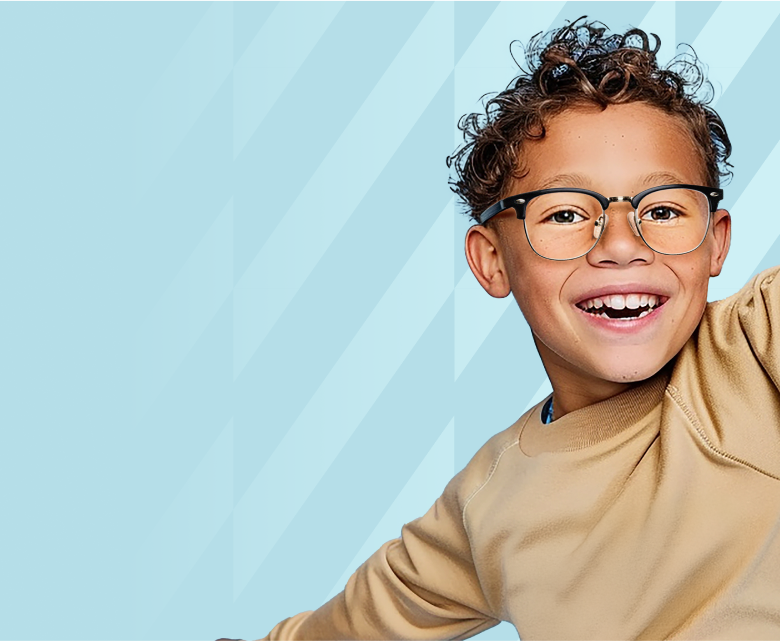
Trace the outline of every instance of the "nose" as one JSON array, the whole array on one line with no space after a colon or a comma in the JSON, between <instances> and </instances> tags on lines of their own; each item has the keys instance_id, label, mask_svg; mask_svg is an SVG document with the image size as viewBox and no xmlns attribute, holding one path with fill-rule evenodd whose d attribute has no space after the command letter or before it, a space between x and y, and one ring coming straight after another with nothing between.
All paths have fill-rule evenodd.
<instances>
[{"instance_id":1,"label":"nose","mask_svg":"<svg viewBox=\"0 0 780 641\"><path fill-rule=\"evenodd\" d=\"M605 213L600 228L594 229L594 235L598 235L600 229L599 239L595 246L587 255L588 261L595 266L624 266L652 262L654 253L644 242L639 234L635 221L634 212L629 203L612 203L610 210L613 214L611 218Z\"/></svg>"}]
</instances>

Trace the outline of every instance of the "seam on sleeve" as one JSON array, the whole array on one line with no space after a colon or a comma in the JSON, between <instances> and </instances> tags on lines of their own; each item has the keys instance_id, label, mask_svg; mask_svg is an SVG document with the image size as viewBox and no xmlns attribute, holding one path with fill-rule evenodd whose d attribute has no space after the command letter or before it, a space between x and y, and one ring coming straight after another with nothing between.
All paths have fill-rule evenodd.
<instances>
[{"instance_id":1,"label":"seam on sleeve","mask_svg":"<svg viewBox=\"0 0 780 641\"><path fill-rule=\"evenodd\" d=\"M505 445L494 459L492 463L487 477L481 485L473 491L464 504L462 511L462 519L464 530L469 538L470 540L471 536L466 521L466 509L471 501L490 481L497 468L501 458L508 449L514 446L519 446L519 439L521 430L518 430L517 436L510 442Z\"/></svg>"},{"instance_id":2,"label":"seam on sleeve","mask_svg":"<svg viewBox=\"0 0 780 641\"><path fill-rule=\"evenodd\" d=\"M698 418L695 414L688 406L679 390L676 386L669 384L666 389L666 393L682 411L695 431L699 438L708 449L720 457L748 468L772 479L780 480L780 477L765 470L745 460L728 453L716 447L707 436Z\"/></svg>"}]
</instances>

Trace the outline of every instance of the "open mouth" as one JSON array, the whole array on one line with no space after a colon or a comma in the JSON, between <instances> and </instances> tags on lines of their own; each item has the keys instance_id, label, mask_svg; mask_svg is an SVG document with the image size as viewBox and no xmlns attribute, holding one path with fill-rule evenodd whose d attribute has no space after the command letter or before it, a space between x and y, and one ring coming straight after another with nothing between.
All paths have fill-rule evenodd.
<instances>
[{"instance_id":1,"label":"open mouth","mask_svg":"<svg viewBox=\"0 0 780 641\"><path fill-rule=\"evenodd\" d=\"M577 303L577 307L587 313L607 319L627 321L640 319L650 314L665 303L669 298L652 294L610 294L585 300Z\"/></svg>"}]
</instances>

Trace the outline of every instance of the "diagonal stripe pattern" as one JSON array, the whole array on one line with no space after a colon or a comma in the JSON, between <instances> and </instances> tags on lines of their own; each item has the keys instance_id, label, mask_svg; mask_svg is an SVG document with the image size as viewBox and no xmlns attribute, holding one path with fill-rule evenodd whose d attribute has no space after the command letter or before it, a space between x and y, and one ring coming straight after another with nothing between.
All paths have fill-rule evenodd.
<instances>
[{"instance_id":1,"label":"diagonal stripe pattern","mask_svg":"<svg viewBox=\"0 0 780 641\"><path fill-rule=\"evenodd\" d=\"M137 585L143 587L139 594L139 616L142 628L147 629L161 613L174 594L232 512L233 504L232 472L233 468L233 454L232 421L225 427L171 503L163 516L146 538L135 559L135 569L138 578ZM151 576L155 577L154 581L147 580Z\"/></svg>"},{"instance_id":2,"label":"diagonal stripe pattern","mask_svg":"<svg viewBox=\"0 0 780 641\"><path fill-rule=\"evenodd\" d=\"M231 200L226 205L165 292L138 332L136 354L136 369L140 392L140 406L145 407L157 396L200 337L209 323L232 291L233 281L233 209Z\"/></svg>"},{"instance_id":3,"label":"diagonal stripe pattern","mask_svg":"<svg viewBox=\"0 0 780 641\"><path fill-rule=\"evenodd\" d=\"M755 271L780 261L780 228L769 197L780 163L774 52L780 33L780 4L639 2L343 3L277 3L240 8L230 3L0 5L7 122L4 175L6 290L6 390L0 420L4 426L8 521L3 540L6 583L3 631L11 638L259 637L285 616L318 606L378 544L428 507L446 481L486 440L551 391L528 329L514 300L490 300L468 271L462 251L466 220L456 219L443 160L461 140L453 125L461 114L478 110L481 95L503 89L517 71L506 46L585 13L617 30L636 25L661 35L663 63L683 34L710 69L716 100L734 142L735 178L724 190L733 218L732 250L722 277L711 282L711 299L731 294ZM500 625L480 638L516 638L516 631Z\"/></svg>"},{"instance_id":4,"label":"diagonal stripe pattern","mask_svg":"<svg viewBox=\"0 0 780 641\"><path fill-rule=\"evenodd\" d=\"M271 236L235 287L234 296L235 315L234 358L235 376L240 373L375 179L452 70L451 36L452 26L452 7L444 3L434 3L417 28L325 159L315 175L300 193ZM380 132L377 127L385 113L386 102L401 105L390 123ZM372 141L372 153L368 156L354 153L366 139ZM320 203L338 203L327 217L321 216ZM293 253L297 260L288 260ZM398 102L399 95L404 97L403 102Z\"/></svg>"},{"instance_id":5,"label":"diagonal stripe pattern","mask_svg":"<svg viewBox=\"0 0 780 641\"><path fill-rule=\"evenodd\" d=\"M228 3L214 3L209 9L165 72L148 95L136 117L136 128L135 137L138 178L137 190L140 194L146 191L184 139L216 92L231 72L233 64L232 27L232 5Z\"/></svg>"},{"instance_id":6,"label":"diagonal stripe pattern","mask_svg":"<svg viewBox=\"0 0 780 641\"><path fill-rule=\"evenodd\" d=\"M348 579L367 558L385 542L400 535L400 524L405 524L426 513L440 495L442 490L454 475L454 419L452 419L427 454L360 549L326 598L329 600L344 588Z\"/></svg>"},{"instance_id":7,"label":"diagonal stripe pattern","mask_svg":"<svg viewBox=\"0 0 780 641\"><path fill-rule=\"evenodd\" d=\"M235 507L235 538L234 593L236 598L242 591L338 453L452 291L452 261L451 257L453 208L451 202L444 210L310 401L298 419ZM271 490L280 485L286 489L283 494ZM359 380L351 374L361 372Z\"/></svg>"},{"instance_id":8,"label":"diagonal stripe pattern","mask_svg":"<svg viewBox=\"0 0 780 641\"><path fill-rule=\"evenodd\" d=\"M148 576L157 571L161 582L142 605L146 626L168 607L232 513L232 597L247 626L258 626L257 613L250 607L259 583L279 580L273 553L289 554L285 540L296 521L311 524L323 486L340 456L411 354L435 317L452 313L455 397L448 427L378 522L362 521L361 544L339 559L347 565L317 581L338 590L362 558L397 529L424 486L431 494L458 467L490 436L551 391L514 300L490 300L466 269L450 202L397 274L352 338L338 345L306 391L286 425L259 421L254 430L274 432L273 447L253 455L261 459L243 484L231 485L229 502L225 474L234 475L233 422L228 425L149 536L138 559ZM377 69L375 85L344 129L341 123L313 162L289 208L254 245L234 285L232 268L234 235L232 200L225 207L147 318L138 336L140 372L144 372L144 403L169 393L166 386L232 292L234 386L252 368L273 371L285 351L258 349L275 337L294 338L293 330L277 332L291 312L312 313L312 308L293 305L337 238L349 237L344 230L373 187L388 173L388 164L445 83L454 79L455 115L476 110L479 95L502 88L518 71L506 56L506 44L587 12L616 30L633 24L662 36L662 63L670 58L677 31L696 35L694 49L707 61L726 110L741 108L734 91L763 69L755 53L776 30L777 3L756 3L754 20L734 1L708 2L706 13L691 19L689 7L672 0L628 4L611 2L495 2L479 5L431 1L422 19L386 69ZM139 176L142 191L160 177L223 84L232 91L232 155L251 179L252 165L244 160L256 152L269 112L285 127L282 103L321 41L352 6L349 0L320 3L280 2L273 7L234 65L225 57L233 15L230 3L213 3L150 94L139 116L138 158L146 162ZM715 298L737 288L760 262L771 258L773 244L780 231L766 208L755 215L777 169L777 145L765 148L740 179L732 212L746 234L762 240L748 249L736 239L730 262L736 266L712 286ZM161 562L192 515L182 506L210 502L206 479L213 479L217 496L183 549ZM512 638L513 630L501 625L483 636L495 639ZM725 30L738 34L726 57L720 43ZM294 593L284 601L297 610L318 605L296 602ZM279 619L278 611L261 614L262 625ZM244 203L266 216L261 198ZM483 406L479 396L487 391L494 400ZM200 64L207 72L199 76L191 71ZM388 105L393 105L394 118L387 120Z\"/></svg>"},{"instance_id":9,"label":"diagonal stripe pattern","mask_svg":"<svg viewBox=\"0 0 780 641\"><path fill-rule=\"evenodd\" d=\"M720 3L695 40L692 46L698 57L707 64L709 78L717 90L712 106L717 106L718 99L723 95L780 13L780 2L753 3L750 12L745 11L745 7L739 3L726 1ZM729 47L722 46L725 40L729 41Z\"/></svg>"},{"instance_id":10,"label":"diagonal stripe pattern","mask_svg":"<svg viewBox=\"0 0 780 641\"><path fill-rule=\"evenodd\" d=\"M234 79L234 157L238 155L316 44L342 6L340 2L326 2L314 4L280 2L274 9L233 69Z\"/></svg>"}]
</instances>

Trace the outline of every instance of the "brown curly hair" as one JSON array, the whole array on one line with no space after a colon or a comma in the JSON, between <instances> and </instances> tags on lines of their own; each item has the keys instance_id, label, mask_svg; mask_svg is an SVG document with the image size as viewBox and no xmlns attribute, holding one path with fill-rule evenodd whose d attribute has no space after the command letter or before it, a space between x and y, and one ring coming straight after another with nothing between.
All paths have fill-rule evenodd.
<instances>
[{"instance_id":1,"label":"brown curly hair","mask_svg":"<svg viewBox=\"0 0 780 641\"><path fill-rule=\"evenodd\" d=\"M505 196L510 180L526 175L519 163L524 141L529 139L538 140L545 136L545 124L552 117L572 107L595 106L605 109L612 104L643 102L680 117L686 125L702 155L709 186L719 187L721 178L731 176L729 158L731 144L723 122L716 112L706 105L712 100L712 88L699 61L691 50L675 57L666 68L659 68L656 58L661 39L652 33L655 43L651 49L648 34L639 29L631 29L622 34L607 35L605 26L598 22L587 22L585 15L562 28L534 36L525 51L529 71L522 70L505 90L485 103L485 113L465 114L458 123L466 142L447 161L448 168L454 166L458 178L450 181L451 188L465 204L466 212L475 222L484 210Z\"/></svg>"}]
</instances>

